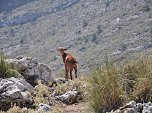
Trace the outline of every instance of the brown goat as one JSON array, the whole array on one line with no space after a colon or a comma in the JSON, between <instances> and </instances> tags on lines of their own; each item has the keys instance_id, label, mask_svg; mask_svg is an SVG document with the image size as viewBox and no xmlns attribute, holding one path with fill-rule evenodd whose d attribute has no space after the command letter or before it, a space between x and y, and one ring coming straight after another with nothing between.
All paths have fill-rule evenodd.
<instances>
[{"instance_id":1,"label":"brown goat","mask_svg":"<svg viewBox=\"0 0 152 113\"><path fill-rule=\"evenodd\" d=\"M75 74L75 78L77 78L77 62L75 58L70 54L69 53L65 53L65 50L68 50L61 47L59 47L57 51L59 51L62 57L65 67L65 72L66 76L65 74L65 79L69 79L69 71L70 73L70 77L72 81L72 72L74 68Z\"/></svg>"}]
</instances>

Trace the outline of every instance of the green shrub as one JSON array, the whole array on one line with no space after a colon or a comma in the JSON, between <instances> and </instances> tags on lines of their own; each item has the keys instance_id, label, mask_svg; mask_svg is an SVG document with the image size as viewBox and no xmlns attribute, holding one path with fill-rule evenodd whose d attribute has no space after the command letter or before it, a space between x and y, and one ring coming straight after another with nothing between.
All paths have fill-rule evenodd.
<instances>
[{"instance_id":1,"label":"green shrub","mask_svg":"<svg viewBox=\"0 0 152 113\"><path fill-rule=\"evenodd\" d=\"M122 91L121 84L119 84L119 81L117 77L117 70L113 65L109 65L109 63L107 63L106 66L101 69L97 69L88 79L88 81L90 85L90 87L88 91L89 92L89 96L88 100L91 107L94 111L96 113L101 113L110 112L111 110L115 110L119 108L122 105L123 101L122 96L123 92Z\"/></svg>"},{"instance_id":2,"label":"green shrub","mask_svg":"<svg viewBox=\"0 0 152 113\"><path fill-rule=\"evenodd\" d=\"M7 78L11 77L15 77L18 78L16 77L21 77L20 73L17 71L13 69L9 69L5 72L4 76Z\"/></svg>"},{"instance_id":3,"label":"green shrub","mask_svg":"<svg viewBox=\"0 0 152 113\"><path fill-rule=\"evenodd\" d=\"M97 31L96 32L98 35L102 33L101 25L98 25L97 27Z\"/></svg>"},{"instance_id":4,"label":"green shrub","mask_svg":"<svg viewBox=\"0 0 152 113\"><path fill-rule=\"evenodd\" d=\"M4 76L6 71L9 69L9 65L7 63L6 65L5 58L5 57L3 53L1 51L0 58L0 77L2 78L6 77Z\"/></svg>"},{"instance_id":5,"label":"green shrub","mask_svg":"<svg viewBox=\"0 0 152 113\"><path fill-rule=\"evenodd\" d=\"M120 46L119 50L123 52L124 51L127 49L127 45L122 43Z\"/></svg>"},{"instance_id":6,"label":"green shrub","mask_svg":"<svg viewBox=\"0 0 152 113\"><path fill-rule=\"evenodd\" d=\"M5 60L5 56L1 51L0 58L0 78L4 78L13 77L21 77L21 76L18 72L18 70L17 72L14 68L13 70L8 63L7 64Z\"/></svg>"},{"instance_id":7,"label":"green shrub","mask_svg":"<svg viewBox=\"0 0 152 113\"><path fill-rule=\"evenodd\" d=\"M86 20L84 20L83 23L83 27L89 26L88 25L88 24Z\"/></svg>"},{"instance_id":8,"label":"green shrub","mask_svg":"<svg viewBox=\"0 0 152 113\"><path fill-rule=\"evenodd\" d=\"M109 7L112 1L111 0L107 0L105 3L106 7Z\"/></svg>"},{"instance_id":9,"label":"green shrub","mask_svg":"<svg viewBox=\"0 0 152 113\"><path fill-rule=\"evenodd\" d=\"M141 10L144 12L149 12L151 10L149 6L147 5L143 6L143 8Z\"/></svg>"}]
</instances>

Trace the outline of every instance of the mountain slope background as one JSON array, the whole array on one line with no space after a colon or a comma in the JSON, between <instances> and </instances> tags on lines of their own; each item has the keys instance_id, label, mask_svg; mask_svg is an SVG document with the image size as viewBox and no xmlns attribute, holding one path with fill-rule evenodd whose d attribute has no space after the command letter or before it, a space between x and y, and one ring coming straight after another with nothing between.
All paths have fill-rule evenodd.
<instances>
[{"instance_id":1,"label":"mountain slope background","mask_svg":"<svg viewBox=\"0 0 152 113\"><path fill-rule=\"evenodd\" d=\"M79 67L79 73L85 74L91 71L91 69L97 68L97 67L102 65L108 57L114 61L119 62L125 59L135 59L140 57L141 53L143 53L147 55L151 55L152 41L152 0L27 0L25 3L25 0L12 0L12 2L6 2L6 3L2 0L0 4L0 13L0 47L10 58L14 58L19 55L23 55L37 58L41 62L48 64L52 69L53 75L61 73L64 67L61 57L56 50L57 48L62 46L69 49L67 51L74 55L78 61ZM18 5L15 4L19 1Z\"/></svg>"}]
</instances>

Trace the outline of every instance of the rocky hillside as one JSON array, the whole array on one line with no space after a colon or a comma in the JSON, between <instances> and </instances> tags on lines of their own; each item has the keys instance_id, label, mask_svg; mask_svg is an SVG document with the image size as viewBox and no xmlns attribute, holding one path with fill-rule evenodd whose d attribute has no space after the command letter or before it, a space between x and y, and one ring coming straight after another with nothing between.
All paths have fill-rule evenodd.
<instances>
[{"instance_id":1,"label":"rocky hillside","mask_svg":"<svg viewBox=\"0 0 152 113\"><path fill-rule=\"evenodd\" d=\"M85 0L28 0L24 3L23 0L15 0L10 3L6 1L2 0L0 3L0 22L0 47L9 57L13 58L19 55L23 55L27 56L36 57L39 61L47 64L51 67L54 74L62 72L63 66L62 60L59 54L56 50L58 47L63 46L67 48L69 52L73 54L78 60L80 70L78 72L84 73L89 72L91 69L101 65L105 60L106 56L108 56L115 61L120 61L127 58L130 59L134 58L138 58L141 53L151 54L152 40L152 0ZM18 2L18 5L14 4Z\"/></svg>"}]
</instances>

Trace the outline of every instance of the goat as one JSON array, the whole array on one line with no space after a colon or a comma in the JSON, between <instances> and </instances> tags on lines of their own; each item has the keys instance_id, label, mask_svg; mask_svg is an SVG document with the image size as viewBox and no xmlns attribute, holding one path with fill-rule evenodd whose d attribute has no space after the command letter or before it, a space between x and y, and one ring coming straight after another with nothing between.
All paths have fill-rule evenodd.
<instances>
[{"instance_id":1,"label":"goat","mask_svg":"<svg viewBox=\"0 0 152 113\"><path fill-rule=\"evenodd\" d=\"M75 58L70 54L65 52L65 50L68 50L63 48L64 47L59 47L57 51L59 51L62 57L65 67L65 79L67 79L68 81L69 77L69 71L70 73L70 77L72 81L72 72L74 68L75 74L75 78L77 78L77 62Z\"/></svg>"}]
</instances>

